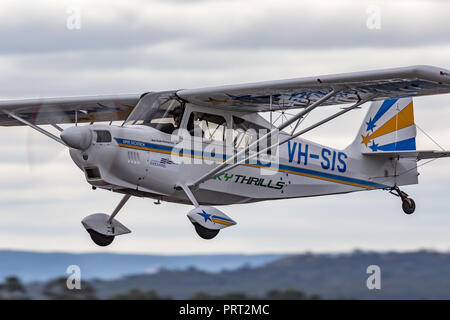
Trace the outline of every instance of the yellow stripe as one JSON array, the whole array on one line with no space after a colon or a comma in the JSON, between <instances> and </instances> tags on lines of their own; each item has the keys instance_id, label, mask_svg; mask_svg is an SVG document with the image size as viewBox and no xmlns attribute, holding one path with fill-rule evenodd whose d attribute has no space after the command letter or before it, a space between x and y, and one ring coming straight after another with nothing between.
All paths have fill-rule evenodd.
<instances>
[{"instance_id":1,"label":"yellow stripe","mask_svg":"<svg viewBox=\"0 0 450 320\"><path fill-rule=\"evenodd\" d=\"M282 172L294 174L312 178L318 179L345 184L360 187L376 190L378 188L363 185L350 182L342 181L330 178L323 177L312 175L310 174L297 172L289 170L281 169L277 168L277 169L269 167L265 167L260 165L252 164L246 164L244 165L259 168L263 168L269 170L273 170L278 172Z\"/></svg>"},{"instance_id":2,"label":"yellow stripe","mask_svg":"<svg viewBox=\"0 0 450 320\"><path fill-rule=\"evenodd\" d=\"M354 186L364 188L365 188L374 190L378 188L374 187L368 186L350 182L337 180L335 179L317 176L305 173L295 172L296 171L287 170L276 168L272 168L254 164L241 164L243 165L258 168L263 168L267 170L273 170L279 172L284 172L316 179L322 180ZM226 162L222 159L198 156L189 154L177 153L169 151L150 148L121 144L119 146L155 152L175 155L187 157L195 157L199 158L212 160Z\"/></svg>"},{"instance_id":3,"label":"yellow stripe","mask_svg":"<svg viewBox=\"0 0 450 320\"><path fill-rule=\"evenodd\" d=\"M229 226L232 225L233 225L233 223L220 220L218 220L214 218L212 218L212 220L213 222Z\"/></svg>"},{"instance_id":4,"label":"yellow stripe","mask_svg":"<svg viewBox=\"0 0 450 320\"><path fill-rule=\"evenodd\" d=\"M337 180L335 179L317 176L309 174L296 172L288 170L280 169L277 171L281 172L285 172L289 173L303 176L312 178L324 180L328 181L333 182L350 185L360 187L374 190L378 188L372 187L350 182Z\"/></svg>"},{"instance_id":5,"label":"yellow stripe","mask_svg":"<svg viewBox=\"0 0 450 320\"><path fill-rule=\"evenodd\" d=\"M389 120L372 134L365 136L362 135L362 139L363 139L361 143L363 143L367 146L369 142L373 139L392 132L405 128L414 124L413 101L402 110Z\"/></svg>"}]
</instances>

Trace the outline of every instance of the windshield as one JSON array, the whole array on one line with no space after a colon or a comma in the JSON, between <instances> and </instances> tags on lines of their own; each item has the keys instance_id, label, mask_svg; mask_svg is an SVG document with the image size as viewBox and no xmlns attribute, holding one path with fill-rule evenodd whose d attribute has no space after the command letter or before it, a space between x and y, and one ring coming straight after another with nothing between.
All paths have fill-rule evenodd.
<instances>
[{"instance_id":1,"label":"windshield","mask_svg":"<svg viewBox=\"0 0 450 320\"><path fill-rule=\"evenodd\" d=\"M129 116L123 125L146 125L166 133L170 134L179 127L184 111L184 103L177 99L174 92L164 92L160 93L150 93L141 98L138 103Z\"/></svg>"}]
</instances>

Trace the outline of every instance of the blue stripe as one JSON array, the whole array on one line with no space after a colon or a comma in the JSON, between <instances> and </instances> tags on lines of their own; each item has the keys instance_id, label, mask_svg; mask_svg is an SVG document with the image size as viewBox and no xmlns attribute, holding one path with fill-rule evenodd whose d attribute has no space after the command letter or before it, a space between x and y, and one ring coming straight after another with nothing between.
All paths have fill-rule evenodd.
<instances>
[{"instance_id":1,"label":"blue stripe","mask_svg":"<svg viewBox=\"0 0 450 320\"><path fill-rule=\"evenodd\" d=\"M412 150L416 150L416 145L415 138L412 138L400 141L380 146L377 146L377 150L386 151L397 151Z\"/></svg>"},{"instance_id":2,"label":"blue stripe","mask_svg":"<svg viewBox=\"0 0 450 320\"><path fill-rule=\"evenodd\" d=\"M279 164L279 170L285 170L295 172L301 174L305 174L312 175L323 178L331 179L343 182L358 184L365 186L381 189L389 187L389 186L363 180L347 177L332 174L308 169L302 168ZM126 139L114 138L118 143L123 144L130 145L130 147L136 146L154 149L167 151L176 153L178 150L170 146L166 146L155 144L137 141ZM197 155L202 155L202 151L187 150L183 150L186 154L190 154L194 153ZM256 165L271 168L271 165L262 163L259 161L257 161ZM216 159L220 161L221 157L224 161L226 159L226 155L216 155Z\"/></svg>"},{"instance_id":3,"label":"blue stripe","mask_svg":"<svg viewBox=\"0 0 450 320\"><path fill-rule=\"evenodd\" d=\"M391 107L398 99L388 99L390 100L385 100L378 111L377 112L373 119L373 122L376 123Z\"/></svg>"},{"instance_id":4,"label":"blue stripe","mask_svg":"<svg viewBox=\"0 0 450 320\"><path fill-rule=\"evenodd\" d=\"M367 127L366 131L372 131L373 133L375 126L376 128L376 123L391 107L398 99L390 99L384 101L378 110L373 119L371 117L368 122L366 122Z\"/></svg>"}]
</instances>

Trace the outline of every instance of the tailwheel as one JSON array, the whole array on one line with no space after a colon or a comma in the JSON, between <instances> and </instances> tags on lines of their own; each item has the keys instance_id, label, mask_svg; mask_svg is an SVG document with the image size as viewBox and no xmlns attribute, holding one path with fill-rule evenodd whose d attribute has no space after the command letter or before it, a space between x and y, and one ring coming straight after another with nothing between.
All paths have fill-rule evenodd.
<instances>
[{"instance_id":1,"label":"tailwheel","mask_svg":"<svg viewBox=\"0 0 450 320\"><path fill-rule=\"evenodd\" d=\"M214 230L206 228L197 223L193 223L193 224L198 235L202 238L208 240L213 239L219 232L219 230Z\"/></svg>"},{"instance_id":2,"label":"tailwheel","mask_svg":"<svg viewBox=\"0 0 450 320\"><path fill-rule=\"evenodd\" d=\"M414 213L415 209L415 203L413 199L409 198L404 198L406 199L402 199L402 208L405 213L406 214L410 215L410 214Z\"/></svg>"},{"instance_id":3,"label":"tailwheel","mask_svg":"<svg viewBox=\"0 0 450 320\"><path fill-rule=\"evenodd\" d=\"M390 193L401 198L402 202L402 208L405 214L409 215L413 213L414 213L416 207L415 203L413 199L408 197L408 194L407 194L399 189L398 186L396 186L390 189Z\"/></svg>"},{"instance_id":4,"label":"tailwheel","mask_svg":"<svg viewBox=\"0 0 450 320\"><path fill-rule=\"evenodd\" d=\"M92 229L87 229L87 231L90 235L91 238L96 245L104 247L110 245L113 241L115 237L116 236L112 236L104 235L95 231Z\"/></svg>"}]
</instances>

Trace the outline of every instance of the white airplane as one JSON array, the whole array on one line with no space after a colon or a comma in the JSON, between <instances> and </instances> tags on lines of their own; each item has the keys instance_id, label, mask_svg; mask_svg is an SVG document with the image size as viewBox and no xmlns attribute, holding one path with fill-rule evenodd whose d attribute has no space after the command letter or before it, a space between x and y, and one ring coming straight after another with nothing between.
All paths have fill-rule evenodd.
<instances>
[{"instance_id":1,"label":"white airplane","mask_svg":"<svg viewBox=\"0 0 450 320\"><path fill-rule=\"evenodd\" d=\"M450 93L450 71L430 66L409 67L255 83L148 93L137 95L96 96L0 101L0 126L26 125L69 147L70 157L84 173L87 181L93 189L100 188L123 194L123 197L111 215L99 213L88 216L81 222L97 245L108 246L116 236L132 232L114 218L131 196L154 198L156 202L165 201L194 205L187 215L199 236L205 239L213 239L221 229L237 224L234 220L213 206L282 199L318 196L380 189L387 190L401 199L403 211L408 215L415 211L415 202L398 187L418 183L417 161L450 156L450 151L416 150L416 129L413 110L413 97ZM347 148L340 150L299 138L303 134L370 101L370 107L355 139ZM299 125L306 115L318 107L354 103L310 126L300 130ZM283 112L282 117L286 116L285 110L298 112L277 126L259 113ZM60 131L60 138L38 125L51 125ZM60 127L61 122L76 124L64 130ZM111 124L115 120L125 120L121 126Z\"/></svg>"}]
</instances>

